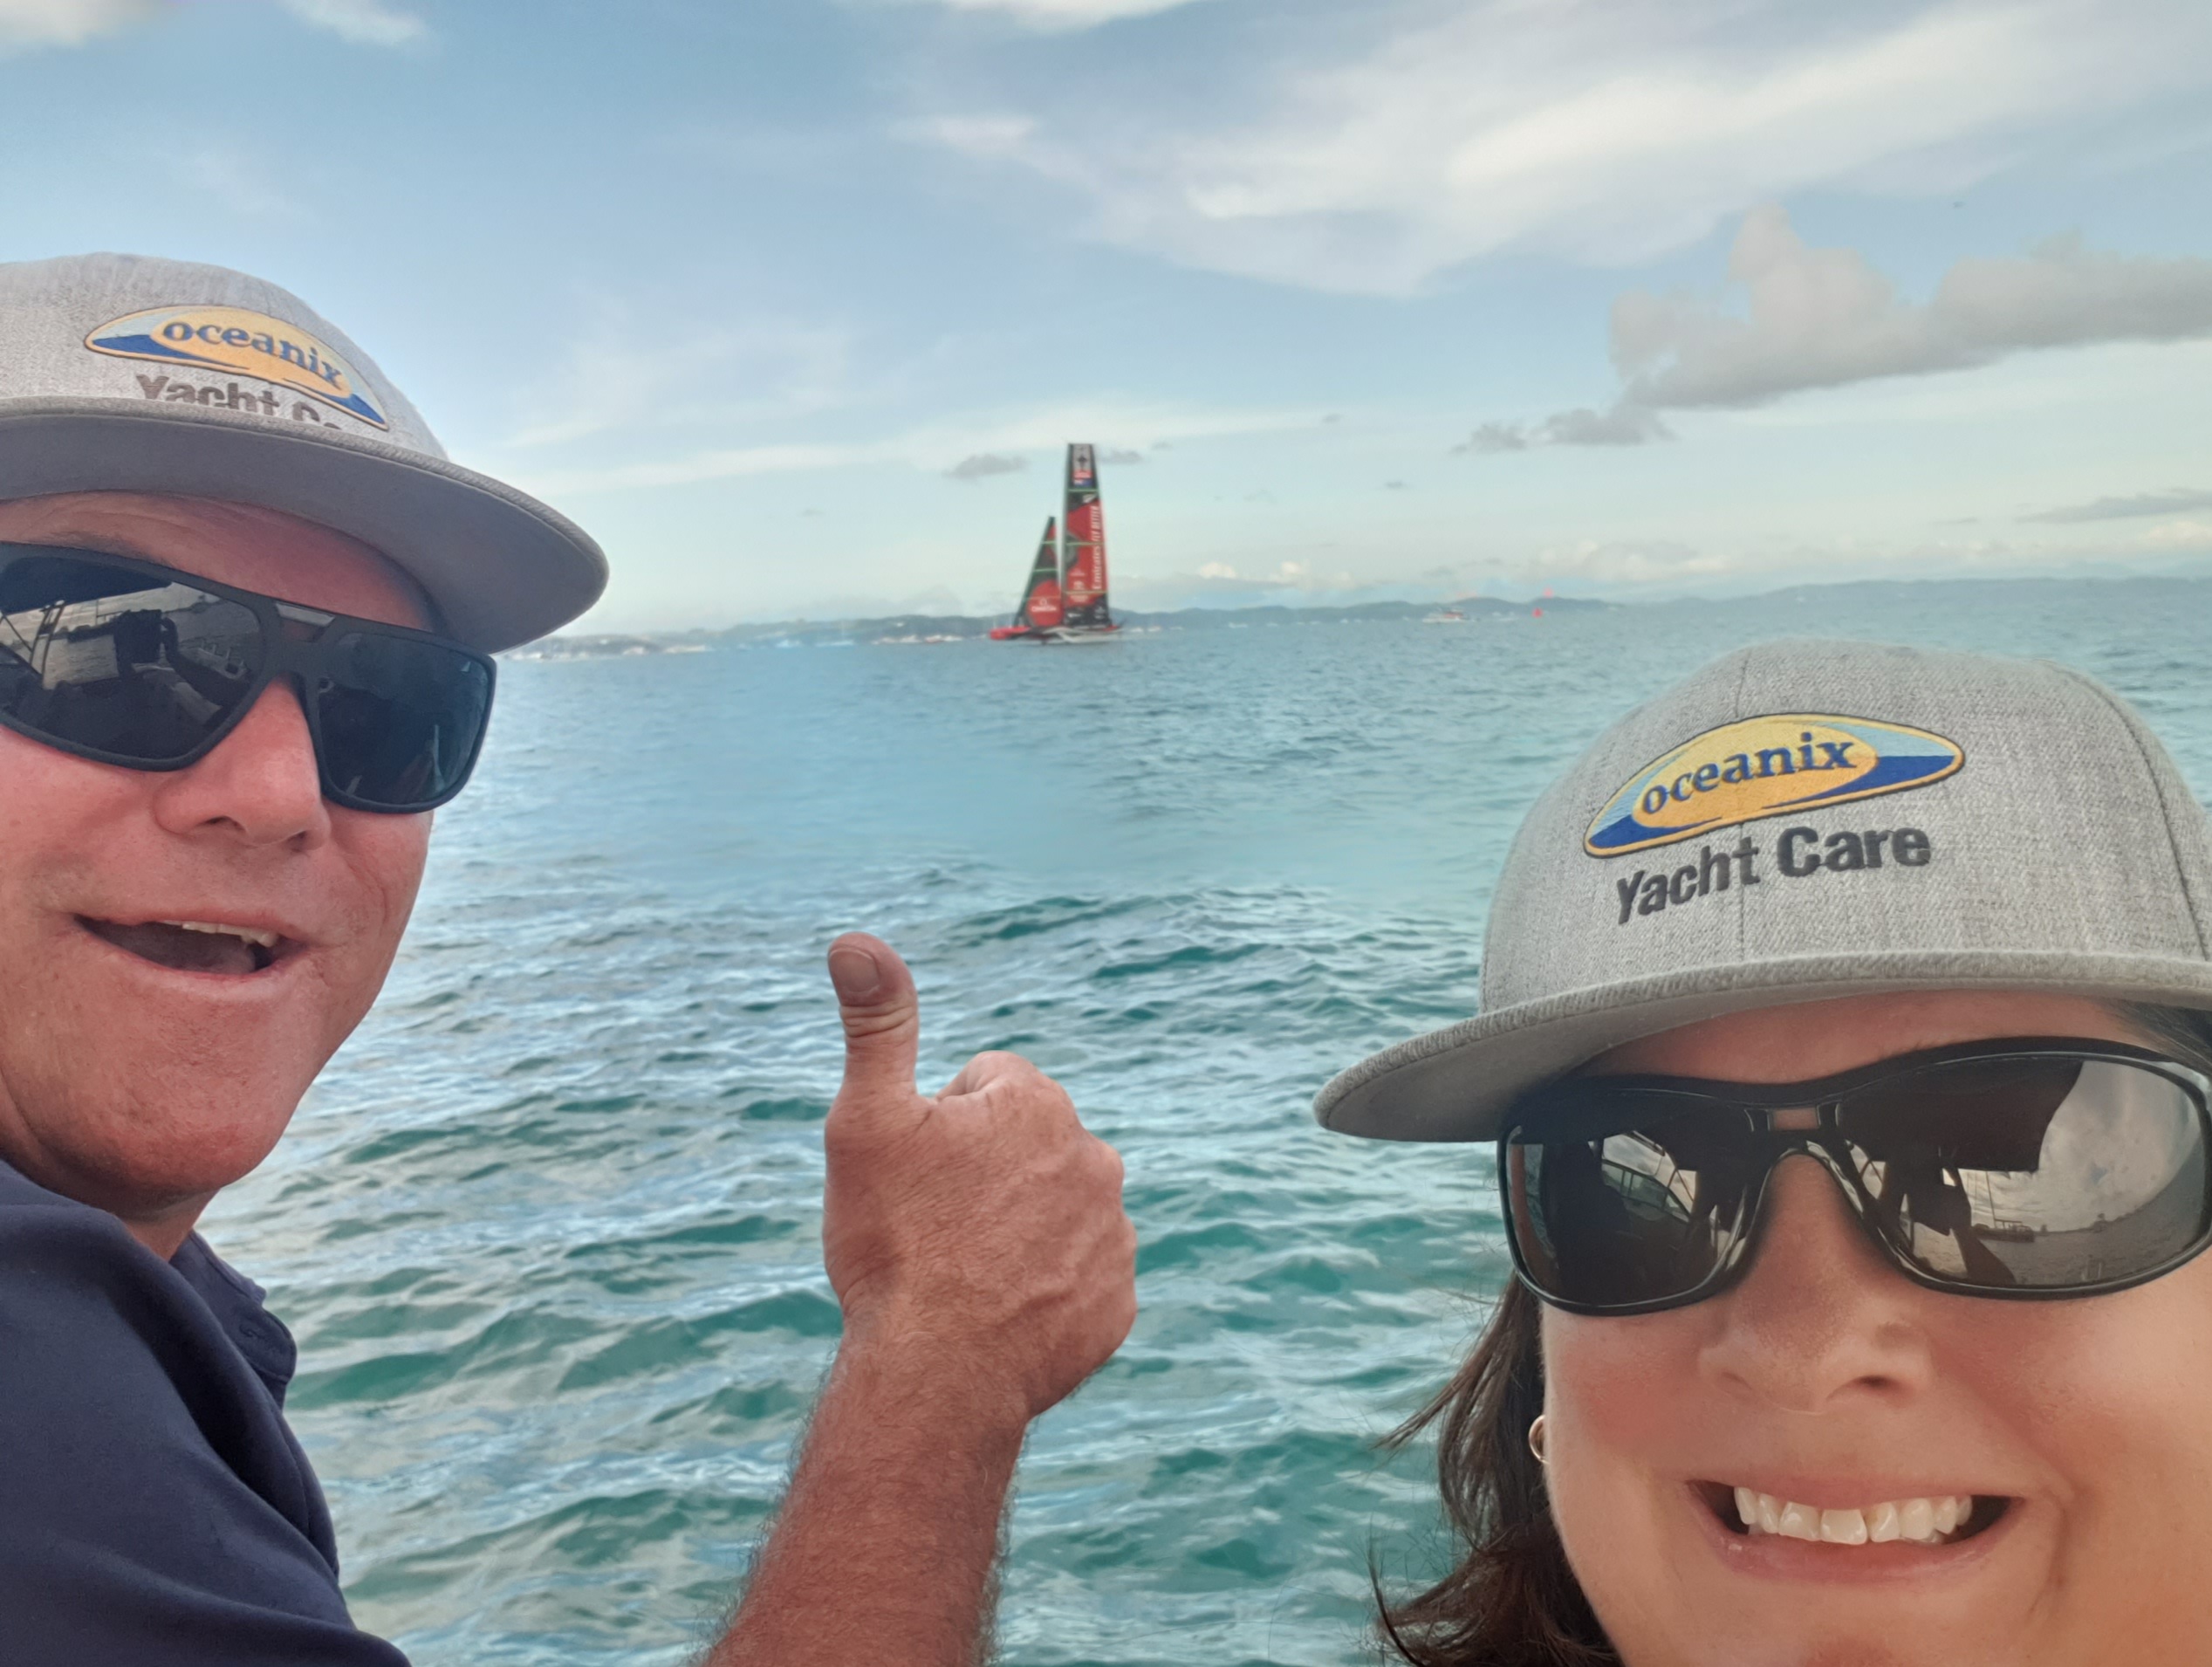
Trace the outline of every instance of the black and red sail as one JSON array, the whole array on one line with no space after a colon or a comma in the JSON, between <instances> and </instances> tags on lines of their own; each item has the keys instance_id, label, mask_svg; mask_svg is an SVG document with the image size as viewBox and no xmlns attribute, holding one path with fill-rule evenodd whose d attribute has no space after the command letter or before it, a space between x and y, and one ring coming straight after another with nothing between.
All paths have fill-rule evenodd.
<instances>
[{"instance_id":1,"label":"black and red sail","mask_svg":"<svg viewBox=\"0 0 2212 1667\"><path fill-rule=\"evenodd\" d=\"M1068 446L1063 517L1048 520L1011 624L994 628L990 635L996 641L1023 639L1047 643L1104 641L1119 631L1108 609L1106 553L1095 449L1092 445L1078 443Z\"/></svg>"},{"instance_id":2,"label":"black and red sail","mask_svg":"<svg viewBox=\"0 0 2212 1667\"><path fill-rule=\"evenodd\" d=\"M1094 447L1077 442L1068 447L1064 515L1065 535L1064 625L1071 628L1113 629L1108 606L1108 574L1103 518Z\"/></svg>"},{"instance_id":3,"label":"black and red sail","mask_svg":"<svg viewBox=\"0 0 2212 1667\"><path fill-rule=\"evenodd\" d=\"M1017 627L1036 629L1047 628L1062 624L1064 609L1059 564L1060 560L1056 518L1048 518L1014 621Z\"/></svg>"}]
</instances>

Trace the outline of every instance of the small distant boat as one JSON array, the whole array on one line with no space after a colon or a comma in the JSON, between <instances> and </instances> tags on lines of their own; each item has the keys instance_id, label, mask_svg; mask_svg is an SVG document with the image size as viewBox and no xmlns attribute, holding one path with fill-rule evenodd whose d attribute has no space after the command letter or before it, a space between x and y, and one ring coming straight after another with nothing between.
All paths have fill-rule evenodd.
<instances>
[{"instance_id":1,"label":"small distant boat","mask_svg":"<svg viewBox=\"0 0 2212 1667\"><path fill-rule=\"evenodd\" d=\"M1452 624L1465 623L1467 616L1462 610L1446 607L1423 617L1421 622L1427 624Z\"/></svg>"},{"instance_id":2,"label":"small distant boat","mask_svg":"<svg viewBox=\"0 0 2212 1667\"><path fill-rule=\"evenodd\" d=\"M1059 644L1113 641L1121 630L1109 614L1106 549L1094 446L1075 442L1067 448L1064 509L1058 525L1049 518L1012 622L990 631L992 641L1025 640Z\"/></svg>"}]
</instances>

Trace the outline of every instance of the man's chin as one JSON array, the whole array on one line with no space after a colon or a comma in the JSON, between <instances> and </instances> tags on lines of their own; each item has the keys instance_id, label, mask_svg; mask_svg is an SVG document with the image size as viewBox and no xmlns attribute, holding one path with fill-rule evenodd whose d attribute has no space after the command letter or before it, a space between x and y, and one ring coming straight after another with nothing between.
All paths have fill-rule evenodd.
<instances>
[{"instance_id":1,"label":"man's chin","mask_svg":"<svg viewBox=\"0 0 2212 1667\"><path fill-rule=\"evenodd\" d=\"M251 1173L267 1156L283 1131L284 1119L270 1127L243 1122L235 1111L201 1117L184 1107L150 1135L143 1123L127 1119L121 1127L82 1127L65 1146L45 1142L25 1168L38 1171L30 1177L66 1197L115 1214L128 1225L181 1219L187 1227L212 1197Z\"/></svg>"},{"instance_id":2,"label":"man's chin","mask_svg":"<svg viewBox=\"0 0 2212 1667\"><path fill-rule=\"evenodd\" d=\"M204 1032L168 1049L143 1032L100 1049L87 1037L60 1057L45 1049L45 1061L54 1074L43 1083L17 1073L0 1136L0 1156L48 1189L134 1222L200 1204L252 1172L276 1146L322 1060L302 1058L291 1071L271 1071L268 1061L286 1053L261 1045L269 1038L224 1034L216 1046ZM72 1054L98 1061L93 1068L69 1074L65 1061Z\"/></svg>"}]
</instances>

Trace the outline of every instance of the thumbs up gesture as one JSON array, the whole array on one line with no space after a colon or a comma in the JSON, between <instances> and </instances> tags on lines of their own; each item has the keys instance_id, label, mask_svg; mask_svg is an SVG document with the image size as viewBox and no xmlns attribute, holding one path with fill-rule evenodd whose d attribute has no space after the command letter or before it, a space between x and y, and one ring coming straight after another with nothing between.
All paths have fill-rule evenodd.
<instances>
[{"instance_id":1,"label":"thumbs up gesture","mask_svg":"<svg viewBox=\"0 0 2212 1667\"><path fill-rule=\"evenodd\" d=\"M913 979L901 959L881 941L858 932L839 938L828 953L847 1042L844 1080L825 1126L827 1176L823 1234L827 1273L845 1314L848 1340L932 1363L962 1396L1024 1423L1065 1396L1120 1345L1134 1319L1134 1230L1121 1206L1122 1162L1112 1148L1086 1132L1061 1087L1024 1059L1007 1052L977 1054L939 1094L924 1096L914 1082L920 1016Z\"/></svg>"}]
</instances>

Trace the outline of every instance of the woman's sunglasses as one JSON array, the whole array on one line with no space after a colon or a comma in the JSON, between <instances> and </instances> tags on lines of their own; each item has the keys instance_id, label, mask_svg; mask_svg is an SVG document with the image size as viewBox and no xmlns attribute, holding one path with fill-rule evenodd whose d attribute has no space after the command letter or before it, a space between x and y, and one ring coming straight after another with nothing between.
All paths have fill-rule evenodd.
<instances>
[{"instance_id":1,"label":"woman's sunglasses","mask_svg":"<svg viewBox=\"0 0 2212 1667\"><path fill-rule=\"evenodd\" d=\"M1769 1087L1656 1076L1589 1076L1539 1089L1516 1106L1498 1149L1509 1238L1519 1276L1547 1302L1578 1314L1626 1315L1681 1307L1722 1293L1744 1274L1752 1256L1763 1192L1778 1162L1800 1152L1822 1163L1837 1180L1861 1225L1905 1276L1932 1289L1980 1296L2043 1300L2116 1292L2171 1271L2212 1243L2212 1163L2207 1161L2212 1080L2160 1055L2120 1044L2030 1039L1966 1045L1907 1055L1813 1082Z\"/></svg>"},{"instance_id":2,"label":"woman's sunglasses","mask_svg":"<svg viewBox=\"0 0 2212 1667\"><path fill-rule=\"evenodd\" d=\"M466 783L482 745L494 691L495 669L489 657L433 634L336 614L202 580L150 563L77 548L0 543L0 725L72 755L136 770L174 771L193 765L221 744L277 677L294 679L312 736L325 798L348 809L389 813L426 812L450 800Z\"/></svg>"}]
</instances>

